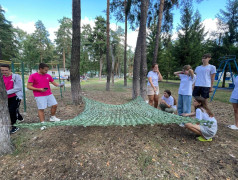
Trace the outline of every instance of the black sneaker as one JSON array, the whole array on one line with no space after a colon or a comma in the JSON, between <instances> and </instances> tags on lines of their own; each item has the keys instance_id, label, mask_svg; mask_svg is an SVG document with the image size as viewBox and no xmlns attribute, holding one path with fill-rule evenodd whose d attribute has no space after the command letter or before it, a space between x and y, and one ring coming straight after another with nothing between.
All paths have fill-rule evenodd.
<instances>
[{"instance_id":1,"label":"black sneaker","mask_svg":"<svg viewBox=\"0 0 238 180\"><path fill-rule=\"evenodd\" d=\"M14 126L14 128L13 126L10 132L10 134L12 134L16 133L19 129L19 128Z\"/></svg>"}]
</instances>

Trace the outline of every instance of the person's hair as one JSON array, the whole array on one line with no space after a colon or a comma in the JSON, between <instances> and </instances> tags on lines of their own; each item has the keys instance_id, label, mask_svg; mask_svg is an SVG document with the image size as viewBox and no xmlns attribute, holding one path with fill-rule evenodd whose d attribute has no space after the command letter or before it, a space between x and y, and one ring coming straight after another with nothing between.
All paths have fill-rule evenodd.
<instances>
[{"instance_id":1,"label":"person's hair","mask_svg":"<svg viewBox=\"0 0 238 180\"><path fill-rule=\"evenodd\" d=\"M183 70L186 71L190 69L192 69L190 65L185 65L184 67L183 65Z\"/></svg>"},{"instance_id":2,"label":"person's hair","mask_svg":"<svg viewBox=\"0 0 238 180\"><path fill-rule=\"evenodd\" d=\"M206 58L211 58L211 53L207 53L202 56Z\"/></svg>"},{"instance_id":3,"label":"person's hair","mask_svg":"<svg viewBox=\"0 0 238 180\"><path fill-rule=\"evenodd\" d=\"M209 116L210 117L214 117L214 115L208 107L206 99L202 97L198 96L194 97L194 99L199 103L200 103L202 104L196 107L195 106L195 111L198 107L199 108L203 111L205 110L206 112Z\"/></svg>"},{"instance_id":4,"label":"person's hair","mask_svg":"<svg viewBox=\"0 0 238 180\"><path fill-rule=\"evenodd\" d=\"M6 68L10 69L10 65L6 64L1 64L0 67L8 67Z\"/></svg>"},{"instance_id":5,"label":"person's hair","mask_svg":"<svg viewBox=\"0 0 238 180\"><path fill-rule=\"evenodd\" d=\"M48 65L44 63L40 63L39 65L39 69L44 69L45 67L49 68L49 66Z\"/></svg>"},{"instance_id":6,"label":"person's hair","mask_svg":"<svg viewBox=\"0 0 238 180\"><path fill-rule=\"evenodd\" d=\"M171 95L172 94L170 90L164 90L164 92L166 92L170 97ZM172 96L174 100L174 105L178 104L177 103L176 99Z\"/></svg>"},{"instance_id":7,"label":"person's hair","mask_svg":"<svg viewBox=\"0 0 238 180\"><path fill-rule=\"evenodd\" d=\"M152 69L157 65L159 65L157 63L153 63L151 67L152 67Z\"/></svg>"}]
</instances>

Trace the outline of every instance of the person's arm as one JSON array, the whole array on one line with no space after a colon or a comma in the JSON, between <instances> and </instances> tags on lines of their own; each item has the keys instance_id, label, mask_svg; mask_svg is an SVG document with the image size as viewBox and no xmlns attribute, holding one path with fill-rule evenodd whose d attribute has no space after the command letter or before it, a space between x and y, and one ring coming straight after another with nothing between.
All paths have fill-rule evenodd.
<instances>
[{"instance_id":1,"label":"person's arm","mask_svg":"<svg viewBox=\"0 0 238 180\"><path fill-rule=\"evenodd\" d=\"M175 75L179 77L179 74L183 74L183 71L176 71L178 72L174 72L174 76Z\"/></svg>"},{"instance_id":2,"label":"person's arm","mask_svg":"<svg viewBox=\"0 0 238 180\"><path fill-rule=\"evenodd\" d=\"M181 114L182 116L187 117L191 117L196 115L196 113L194 112L192 113L185 113Z\"/></svg>"},{"instance_id":3,"label":"person's arm","mask_svg":"<svg viewBox=\"0 0 238 180\"><path fill-rule=\"evenodd\" d=\"M14 82L13 89L8 90L7 92L8 96L10 94L16 93L20 91L22 91L22 81L20 76L15 74L14 77L15 75L14 79L15 77Z\"/></svg>"},{"instance_id":4,"label":"person's arm","mask_svg":"<svg viewBox=\"0 0 238 180\"><path fill-rule=\"evenodd\" d=\"M194 74L194 73L192 69L189 69L189 74L193 80Z\"/></svg>"},{"instance_id":5,"label":"person's arm","mask_svg":"<svg viewBox=\"0 0 238 180\"><path fill-rule=\"evenodd\" d=\"M215 77L215 74L212 74L211 77L211 86L209 92L212 92L213 90L213 85Z\"/></svg>"},{"instance_id":6,"label":"person's arm","mask_svg":"<svg viewBox=\"0 0 238 180\"><path fill-rule=\"evenodd\" d=\"M27 84L27 88L30 90L43 92L47 91L47 89L41 88L37 88L33 87L33 83L29 82Z\"/></svg>"},{"instance_id":7,"label":"person's arm","mask_svg":"<svg viewBox=\"0 0 238 180\"><path fill-rule=\"evenodd\" d=\"M159 70L156 72L158 73L159 81L163 81L163 78Z\"/></svg>"}]
</instances>

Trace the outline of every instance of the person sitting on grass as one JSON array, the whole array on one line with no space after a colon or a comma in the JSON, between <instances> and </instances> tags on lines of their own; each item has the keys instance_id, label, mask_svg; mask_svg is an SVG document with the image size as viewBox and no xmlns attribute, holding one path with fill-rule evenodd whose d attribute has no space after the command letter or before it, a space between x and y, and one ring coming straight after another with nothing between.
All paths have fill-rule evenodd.
<instances>
[{"instance_id":1,"label":"person sitting on grass","mask_svg":"<svg viewBox=\"0 0 238 180\"><path fill-rule=\"evenodd\" d=\"M164 94L161 99L160 105L159 105L162 111L165 111L169 113L172 113L176 112L177 108L176 107L176 99L171 95L171 91L170 90L166 90L165 89Z\"/></svg>"},{"instance_id":2,"label":"person sitting on grass","mask_svg":"<svg viewBox=\"0 0 238 180\"><path fill-rule=\"evenodd\" d=\"M215 135L218 129L217 122L213 114L209 108L208 108L206 99L202 97L196 96L194 99L193 104L195 108L195 113L182 114L182 115L187 117L196 116L197 119L200 120L205 120L211 122L212 124L210 127L205 124L198 124L186 123L185 126L187 128L191 131L199 135L200 135L197 139L200 141L212 141L212 139Z\"/></svg>"}]
</instances>

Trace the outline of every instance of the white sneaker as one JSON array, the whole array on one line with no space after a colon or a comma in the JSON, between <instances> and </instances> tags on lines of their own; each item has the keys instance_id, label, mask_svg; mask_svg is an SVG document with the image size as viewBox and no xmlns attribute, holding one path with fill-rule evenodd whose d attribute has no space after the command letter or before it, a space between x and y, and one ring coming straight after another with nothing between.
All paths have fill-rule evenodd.
<instances>
[{"instance_id":1,"label":"white sneaker","mask_svg":"<svg viewBox=\"0 0 238 180\"><path fill-rule=\"evenodd\" d=\"M54 117L56 116L51 116L50 119L50 121L57 122L61 121L59 120L61 119Z\"/></svg>"},{"instance_id":2,"label":"white sneaker","mask_svg":"<svg viewBox=\"0 0 238 180\"><path fill-rule=\"evenodd\" d=\"M228 125L228 128L235 130L238 130L238 127L235 125Z\"/></svg>"}]
</instances>

